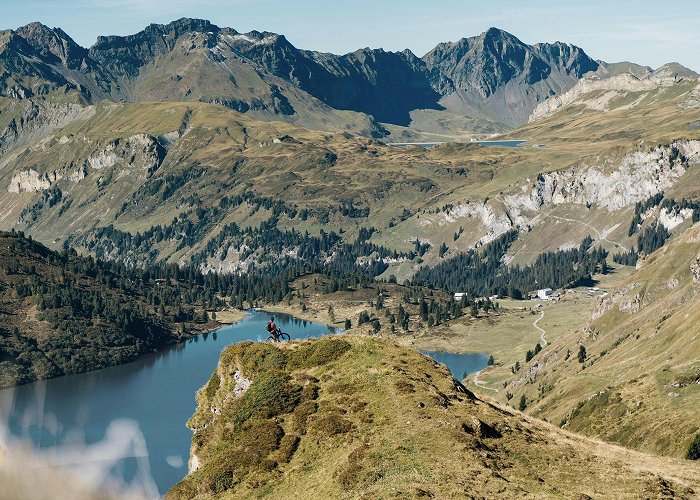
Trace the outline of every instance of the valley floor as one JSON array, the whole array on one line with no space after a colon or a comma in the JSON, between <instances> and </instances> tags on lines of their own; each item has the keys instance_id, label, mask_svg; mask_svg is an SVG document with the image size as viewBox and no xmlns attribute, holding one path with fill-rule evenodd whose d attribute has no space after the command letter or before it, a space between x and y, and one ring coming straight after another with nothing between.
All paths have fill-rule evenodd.
<instances>
[{"instance_id":1,"label":"valley floor","mask_svg":"<svg viewBox=\"0 0 700 500\"><path fill-rule=\"evenodd\" d=\"M631 267L615 265L609 275L595 275L595 290L585 287L566 290L558 301L498 299L500 310L496 313L481 314L473 319L466 310L464 316L431 327L412 316L410 331L404 332L397 327L393 334L384 325L377 335L390 338L400 344L412 346L418 350L463 353L467 352L482 353L494 356L495 364L464 381L472 388L506 402L503 383L512 377L511 369L517 361L524 366L527 351L534 349L538 342L542 347L562 336L585 326L594 310L605 296L620 285L632 271ZM287 314L310 321L331 324L342 329L346 318L352 321L351 331L357 330L357 318L361 312L371 309L369 305L376 295L376 287L350 292L327 293L311 284L312 278L297 280L296 287L303 290L305 299L265 306L265 311ZM386 297L385 308L393 311L399 306L404 289L401 285L381 285ZM370 333L372 328L368 324L358 328L361 332ZM333 315L329 315L329 307L332 307Z\"/></svg>"}]
</instances>

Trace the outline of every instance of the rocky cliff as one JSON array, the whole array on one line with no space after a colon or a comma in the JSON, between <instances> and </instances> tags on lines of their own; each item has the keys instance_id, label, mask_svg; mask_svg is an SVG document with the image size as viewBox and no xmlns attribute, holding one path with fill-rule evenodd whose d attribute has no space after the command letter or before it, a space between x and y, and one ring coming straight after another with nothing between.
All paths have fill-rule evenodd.
<instances>
[{"instance_id":1,"label":"rocky cliff","mask_svg":"<svg viewBox=\"0 0 700 500\"><path fill-rule=\"evenodd\" d=\"M484 115L494 119L501 119L513 127L525 122L532 109L541 101L553 95L558 95L567 91L586 73L596 71L600 65L586 55L582 49L564 43L527 45L512 35L496 28L492 28L477 37L465 38L456 42L440 44L423 58L432 77L435 86L443 97L441 103L453 111L468 114Z\"/></svg>"}]
</instances>

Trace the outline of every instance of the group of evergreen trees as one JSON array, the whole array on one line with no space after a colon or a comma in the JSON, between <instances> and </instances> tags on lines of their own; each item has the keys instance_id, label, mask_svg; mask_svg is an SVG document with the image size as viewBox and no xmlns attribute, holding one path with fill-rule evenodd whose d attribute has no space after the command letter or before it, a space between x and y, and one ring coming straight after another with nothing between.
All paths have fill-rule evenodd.
<instances>
[{"instance_id":1,"label":"group of evergreen trees","mask_svg":"<svg viewBox=\"0 0 700 500\"><path fill-rule=\"evenodd\" d=\"M540 254L531 266L507 266L502 259L518 235L517 230L511 230L479 250L474 249L457 255L433 267L424 267L415 274L414 283L435 288L442 288L451 292L467 292L476 296L500 295L520 299L529 291L540 288L557 288L575 285L589 279L595 273L605 273L607 269L606 262L607 252L600 248L592 248L593 241L589 236L580 244L578 248Z\"/></svg>"},{"instance_id":2,"label":"group of evergreen trees","mask_svg":"<svg viewBox=\"0 0 700 500\"><path fill-rule=\"evenodd\" d=\"M663 224L656 222L648 227L638 236L636 249L632 249L626 252L613 255L613 261L619 264L635 266L641 254L647 255L662 247L670 237L670 233Z\"/></svg>"},{"instance_id":3,"label":"group of evergreen trees","mask_svg":"<svg viewBox=\"0 0 700 500\"><path fill-rule=\"evenodd\" d=\"M664 198L664 193L659 193L642 202L636 203L635 212L628 233L630 237L638 233L643 223L642 216L651 209L658 206L660 210L665 210L672 214L679 214L684 210L692 210L691 219L693 225L700 220L700 203L685 199L678 201L672 198ZM640 255L648 255L660 248L667 242L671 235L670 231L660 222L656 221L646 227L638 237L636 247L626 252L613 255L613 261L620 264L632 266L636 265Z\"/></svg>"}]
</instances>

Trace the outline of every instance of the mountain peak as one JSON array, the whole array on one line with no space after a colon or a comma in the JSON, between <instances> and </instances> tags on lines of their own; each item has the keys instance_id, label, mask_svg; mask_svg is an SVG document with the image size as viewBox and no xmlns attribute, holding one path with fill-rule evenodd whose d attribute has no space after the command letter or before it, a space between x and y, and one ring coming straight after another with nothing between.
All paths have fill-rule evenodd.
<instances>
[{"instance_id":1,"label":"mountain peak","mask_svg":"<svg viewBox=\"0 0 700 500\"><path fill-rule=\"evenodd\" d=\"M76 43L72 38L59 28L51 28L39 22L33 22L17 29L16 33L24 39L36 52L50 61L56 63L61 62L71 69L75 69L79 68L87 56L87 50Z\"/></svg>"},{"instance_id":2,"label":"mountain peak","mask_svg":"<svg viewBox=\"0 0 700 500\"><path fill-rule=\"evenodd\" d=\"M495 27L490 27L484 32L479 37L486 38L516 38L515 36L508 32L502 29Z\"/></svg>"},{"instance_id":3,"label":"mountain peak","mask_svg":"<svg viewBox=\"0 0 700 500\"><path fill-rule=\"evenodd\" d=\"M684 66L677 62L670 62L663 65L652 72L650 76L653 77L664 78L687 79L697 79L700 75L696 72Z\"/></svg>"},{"instance_id":4,"label":"mountain peak","mask_svg":"<svg viewBox=\"0 0 700 500\"><path fill-rule=\"evenodd\" d=\"M480 41L485 45L495 44L501 42L511 45L520 46L527 46L523 42L514 35L502 29L494 27L490 27L490 28L477 37L473 37L472 40L476 39Z\"/></svg>"},{"instance_id":5,"label":"mountain peak","mask_svg":"<svg viewBox=\"0 0 700 500\"><path fill-rule=\"evenodd\" d=\"M182 35L189 32L195 32L204 33L211 32L213 33L221 31L219 27L204 19L190 18L184 17L166 24L161 24L153 23L149 25L141 31L131 35L122 36L118 35L99 36L96 43L91 49L100 49L106 45L118 43L123 44L137 43L140 41L155 37L162 37L166 36L173 39L177 39Z\"/></svg>"}]
</instances>

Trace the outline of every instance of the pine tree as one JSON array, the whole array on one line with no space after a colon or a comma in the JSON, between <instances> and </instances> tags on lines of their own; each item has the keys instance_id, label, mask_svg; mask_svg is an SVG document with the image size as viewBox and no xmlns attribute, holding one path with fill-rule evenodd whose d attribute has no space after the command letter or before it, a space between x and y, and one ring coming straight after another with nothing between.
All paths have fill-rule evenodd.
<instances>
[{"instance_id":1,"label":"pine tree","mask_svg":"<svg viewBox=\"0 0 700 500\"><path fill-rule=\"evenodd\" d=\"M686 458L690 460L700 460L700 434L696 434L687 451Z\"/></svg>"},{"instance_id":2,"label":"pine tree","mask_svg":"<svg viewBox=\"0 0 700 500\"><path fill-rule=\"evenodd\" d=\"M578 355L578 362L580 363L584 363L587 357L587 355L586 348L582 345L580 345Z\"/></svg>"},{"instance_id":3,"label":"pine tree","mask_svg":"<svg viewBox=\"0 0 700 500\"><path fill-rule=\"evenodd\" d=\"M478 317L479 313L478 312L478 307L476 302L473 302L471 305L470 313L473 318L474 318Z\"/></svg>"},{"instance_id":4,"label":"pine tree","mask_svg":"<svg viewBox=\"0 0 700 500\"><path fill-rule=\"evenodd\" d=\"M527 401L525 395L523 394L520 399L518 408L520 411L524 411L526 409L527 405Z\"/></svg>"}]
</instances>

